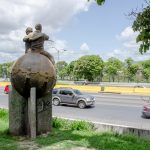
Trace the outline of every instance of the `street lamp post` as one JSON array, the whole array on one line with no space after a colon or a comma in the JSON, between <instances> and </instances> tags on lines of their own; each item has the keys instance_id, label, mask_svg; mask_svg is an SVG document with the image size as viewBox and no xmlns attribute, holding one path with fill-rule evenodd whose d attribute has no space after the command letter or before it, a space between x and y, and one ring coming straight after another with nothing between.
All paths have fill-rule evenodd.
<instances>
[{"instance_id":1,"label":"street lamp post","mask_svg":"<svg viewBox=\"0 0 150 150\"><path fill-rule=\"evenodd\" d=\"M57 64L58 62L57 67L57 75L59 78L59 66L60 54L61 51L68 51L64 49L58 49L55 47L50 47L53 48L57 51Z\"/></svg>"},{"instance_id":2,"label":"street lamp post","mask_svg":"<svg viewBox=\"0 0 150 150\"><path fill-rule=\"evenodd\" d=\"M7 66L5 64L2 66L2 70L3 78L5 81L7 78Z\"/></svg>"},{"instance_id":3,"label":"street lamp post","mask_svg":"<svg viewBox=\"0 0 150 150\"><path fill-rule=\"evenodd\" d=\"M68 51L64 49L58 49L55 47L50 47L53 48L57 51L57 60L58 58L57 62L59 62L59 60L60 56L59 56L61 51Z\"/></svg>"}]
</instances>

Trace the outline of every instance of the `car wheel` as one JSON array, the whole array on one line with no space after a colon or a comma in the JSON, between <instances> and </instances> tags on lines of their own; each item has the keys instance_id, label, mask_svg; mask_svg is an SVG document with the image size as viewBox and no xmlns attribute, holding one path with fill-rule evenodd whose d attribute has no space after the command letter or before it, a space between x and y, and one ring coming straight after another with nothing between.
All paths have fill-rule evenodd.
<instances>
[{"instance_id":1,"label":"car wheel","mask_svg":"<svg viewBox=\"0 0 150 150\"><path fill-rule=\"evenodd\" d=\"M53 104L56 106L60 105L60 102L58 98L54 98L53 100Z\"/></svg>"},{"instance_id":2,"label":"car wheel","mask_svg":"<svg viewBox=\"0 0 150 150\"><path fill-rule=\"evenodd\" d=\"M81 109L85 108L86 106L85 102L83 101L79 101L78 103L78 107Z\"/></svg>"}]
</instances>

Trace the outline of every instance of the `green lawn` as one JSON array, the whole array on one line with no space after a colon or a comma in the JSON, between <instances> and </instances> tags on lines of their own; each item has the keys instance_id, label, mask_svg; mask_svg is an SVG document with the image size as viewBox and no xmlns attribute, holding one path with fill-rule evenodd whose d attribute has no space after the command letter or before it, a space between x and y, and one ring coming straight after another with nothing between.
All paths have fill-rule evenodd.
<instances>
[{"instance_id":1,"label":"green lawn","mask_svg":"<svg viewBox=\"0 0 150 150\"><path fill-rule=\"evenodd\" d=\"M89 149L94 150L94 149L99 150L150 150L150 139L146 139L140 138L130 135L121 135L113 133L103 133L95 131L92 124L86 123L88 122L82 121L68 122L68 121L57 118L53 118L53 132L48 135L43 135L36 138L36 140L31 140L25 137L14 137L10 135L9 136L8 127L8 113L6 110L0 109L0 150L38 150L91 150Z\"/></svg>"}]
</instances>

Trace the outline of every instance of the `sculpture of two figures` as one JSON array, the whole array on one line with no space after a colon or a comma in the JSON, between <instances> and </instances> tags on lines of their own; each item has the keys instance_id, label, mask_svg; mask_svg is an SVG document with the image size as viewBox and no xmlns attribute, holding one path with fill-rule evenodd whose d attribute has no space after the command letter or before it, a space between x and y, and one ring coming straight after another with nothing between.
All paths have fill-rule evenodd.
<instances>
[{"instance_id":1,"label":"sculpture of two figures","mask_svg":"<svg viewBox=\"0 0 150 150\"><path fill-rule=\"evenodd\" d=\"M48 40L49 36L44 33L42 33L42 26L41 24L37 24L36 26L35 24L35 30L34 32L30 26L26 30L26 36L22 39L25 43L25 53L22 57L17 60L12 68L11 77L11 81L13 86L20 94L26 98L30 97L29 96L31 86L32 87L36 87L37 95L37 97L40 97L47 93L50 89L51 91L55 85L56 81L56 74L54 64L55 64L53 56L46 51L44 49L44 41Z\"/></svg>"},{"instance_id":2,"label":"sculpture of two figures","mask_svg":"<svg viewBox=\"0 0 150 150\"><path fill-rule=\"evenodd\" d=\"M44 42L50 38L44 33L42 33L42 27L40 23L35 26L35 30L33 33L32 28L28 27L26 30L26 36L22 39L25 43L25 54L16 60L12 67L11 76L11 91L9 94L9 130L12 135L26 135L34 138L38 135L45 133L50 132L52 127L51 125L52 119L52 91L56 83L56 71L54 66L55 62L54 61L53 56L44 50Z\"/></svg>"},{"instance_id":3,"label":"sculpture of two figures","mask_svg":"<svg viewBox=\"0 0 150 150\"><path fill-rule=\"evenodd\" d=\"M35 30L33 33L33 29L30 27L29 26L26 30L26 35L23 39L23 40L25 43L25 53L32 52L36 52L41 54L47 57L48 57L48 59L52 62L53 66L55 64L53 56L46 51L44 49L44 41L49 40L49 36L44 33L42 33L42 25L40 24L36 24L35 26Z\"/></svg>"}]
</instances>

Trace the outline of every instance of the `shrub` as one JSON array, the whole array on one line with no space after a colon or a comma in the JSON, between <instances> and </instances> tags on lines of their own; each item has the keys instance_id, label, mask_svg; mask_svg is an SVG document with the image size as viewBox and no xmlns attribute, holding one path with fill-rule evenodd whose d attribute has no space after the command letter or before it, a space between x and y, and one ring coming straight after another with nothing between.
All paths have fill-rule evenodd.
<instances>
[{"instance_id":1,"label":"shrub","mask_svg":"<svg viewBox=\"0 0 150 150\"><path fill-rule=\"evenodd\" d=\"M94 130L94 125L91 123L84 121L73 121L71 124L71 130L85 130L89 131L90 130Z\"/></svg>"},{"instance_id":2,"label":"shrub","mask_svg":"<svg viewBox=\"0 0 150 150\"><path fill-rule=\"evenodd\" d=\"M8 110L4 109L0 109L0 119L4 121L8 121Z\"/></svg>"},{"instance_id":3,"label":"shrub","mask_svg":"<svg viewBox=\"0 0 150 150\"><path fill-rule=\"evenodd\" d=\"M54 117L52 121L52 126L57 129L64 128L66 125L67 124L65 119L61 119L61 118Z\"/></svg>"},{"instance_id":4,"label":"shrub","mask_svg":"<svg viewBox=\"0 0 150 150\"><path fill-rule=\"evenodd\" d=\"M57 129L61 129L76 130L89 130L87 131L91 130L94 130L94 124L84 121L72 121L68 120L55 117L54 119L53 117L52 126Z\"/></svg>"}]
</instances>

